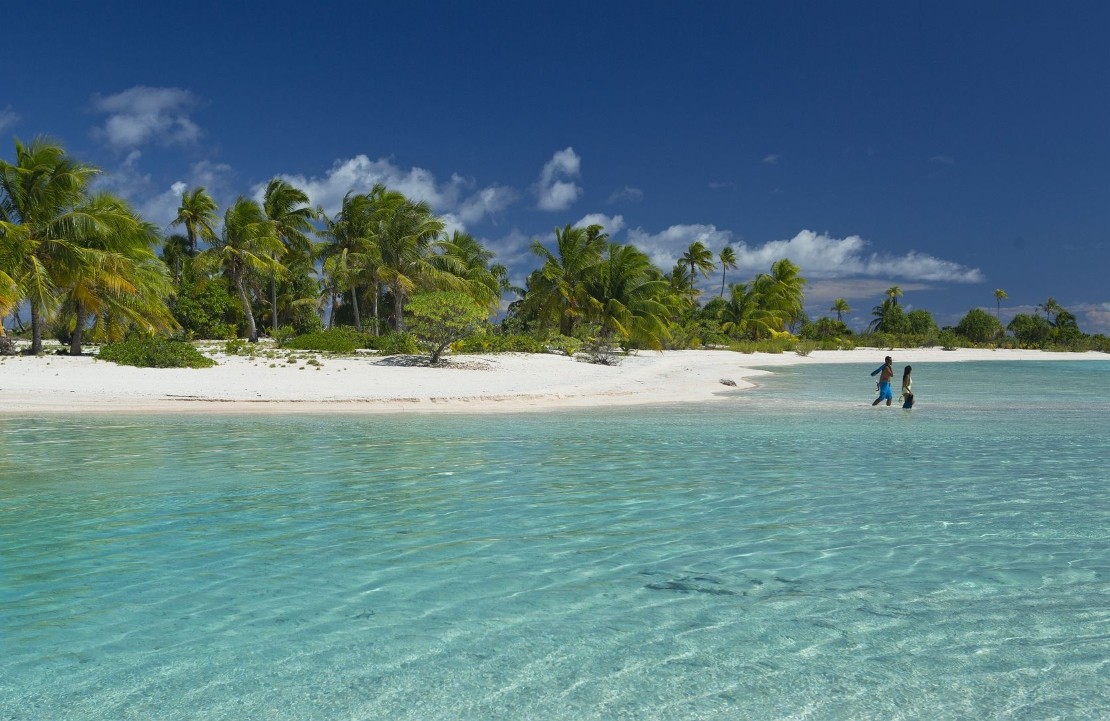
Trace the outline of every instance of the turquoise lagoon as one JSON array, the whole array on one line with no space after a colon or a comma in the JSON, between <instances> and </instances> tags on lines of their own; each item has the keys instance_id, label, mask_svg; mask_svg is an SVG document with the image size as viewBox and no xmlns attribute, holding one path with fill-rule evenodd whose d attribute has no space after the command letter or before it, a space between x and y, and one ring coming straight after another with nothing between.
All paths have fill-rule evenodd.
<instances>
[{"instance_id":1,"label":"turquoise lagoon","mask_svg":"<svg viewBox=\"0 0 1110 721\"><path fill-rule=\"evenodd\" d=\"M823 719L1106 718L1110 704L1110 362L937 363L915 367L916 409L872 408L874 382L858 364L781 368L754 388L710 405L486 416L90 416L0 420L0 719Z\"/></svg>"}]
</instances>

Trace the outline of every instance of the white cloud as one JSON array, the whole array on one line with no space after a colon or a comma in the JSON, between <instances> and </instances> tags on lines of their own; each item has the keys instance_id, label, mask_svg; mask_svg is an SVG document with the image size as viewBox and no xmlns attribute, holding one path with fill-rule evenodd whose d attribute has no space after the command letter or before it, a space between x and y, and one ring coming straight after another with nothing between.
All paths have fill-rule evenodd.
<instances>
[{"instance_id":1,"label":"white cloud","mask_svg":"<svg viewBox=\"0 0 1110 721\"><path fill-rule=\"evenodd\" d=\"M1110 310L1091 310L1085 312L1083 317L1085 319L1079 323L1082 330L1087 333L1096 334L1110 335Z\"/></svg>"},{"instance_id":2,"label":"white cloud","mask_svg":"<svg viewBox=\"0 0 1110 721\"><path fill-rule=\"evenodd\" d=\"M781 157L779 154L768 154L760 161L762 164L773 165L777 165Z\"/></svg>"},{"instance_id":3,"label":"white cloud","mask_svg":"<svg viewBox=\"0 0 1110 721\"><path fill-rule=\"evenodd\" d=\"M443 223L445 236L450 237L456 232L465 233L467 228L458 217L458 216L452 213L444 213L437 216Z\"/></svg>"},{"instance_id":4,"label":"white cloud","mask_svg":"<svg viewBox=\"0 0 1110 721\"><path fill-rule=\"evenodd\" d=\"M229 165L203 161L193 164L186 180L178 180L165 187L156 187L150 175L142 171L139 166L143 154L138 150L131 150L121 164L110 173L100 176L97 181L97 187L111 191L128 201L145 219L157 225L165 231L170 232L169 225L176 216L183 192L187 189L199 186L204 187L222 208L231 203L232 169Z\"/></svg>"},{"instance_id":5,"label":"white cloud","mask_svg":"<svg viewBox=\"0 0 1110 721\"><path fill-rule=\"evenodd\" d=\"M393 190L399 191L412 200L427 202L437 214L445 217L451 230L465 230L467 225L475 223L485 218L494 218L517 199L517 192L511 188L494 185L472 192L473 182L455 174L446 183L439 183L430 171L417 167L403 169L386 158L372 160L361 154L352 158L337 160L323 176L278 175L283 179L302 189L309 195L312 205L321 205L330 216L337 213L341 207L343 197L349 192L367 192L380 183ZM259 184L254 189L254 195L260 199L266 184Z\"/></svg>"},{"instance_id":6,"label":"white cloud","mask_svg":"<svg viewBox=\"0 0 1110 721\"><path fill-rule=\"evenodd\" d=\"M0 110L0 132L6 132L10 127L14 127L19 121L22 118L12 109L11 104Z\"/></svg>"},{"instance_id":7,"label":"white cloud","mask_svg":"<svg viewBox=\"0 0 1110 721\"><path fill-rule=\"evenodd\" d=\"M548 211L558 211L565 210L579 198L583 191L572 179L580 175L580 158L571 147L553 153L552 159L545 164L535 187L538 198L538 208Z\"/></svg>"},{"instance_id":8,"label":"white cloud","mask_svg":"<svg viewBox=\"0 0 1110 721\"><path fill-rule=\"evenodd\" d=\"M524 287L527 276L531 271L538 267L538 258L530 250L532 239L515 227L507 235L496 239L482 238L478 239L486 248L494 253L494 258L493 262L505 265L510 271L510 282L516 287Z\"/></svg>"},{"instance_id":9,"label":"white cloud","mask_svg":"<svg viewBox=\"0 0 1110 721\"><path fill-rule=\"evenodd\" d=\"M461 221L470 224L478 222L485 217L493 218L503 211L516 200L517 194L514 189L503 186L494 185L481 189L459 203L457 211Z\"/></svg>"},{"instance_id":10,"label":"white cloud","mask_svg":"<svg viewBox=\"0 0 1110 721\"><path fill-rule=\"evenodd\" d=\"M982 282L984 278L979 268L972 268L914 251L898 256L867 252L868 242L856 235L838 239L804 229L789 240L772 241L753 249L742 244L737 250L738 259L742 266L765 269L781 258L789 258L803 269L803 274L810 278L891 277L922 281L936 281L962 283Z\"/></svg>"},{"instance_id":11,"label":"white cloud","mask_svg":"<svg viewBox=\"0 0 1110 721\"><path fill-rule=\"evenodd\" d=\"M864 278L855 278L851 279L835 279L811 280L806 284L805 294L807 302L827 303L841 297L848 300L863 299L867 301L867 308L854 308L856 312L869 311L875 303L874 299L883 297L886 290L895 284L888 279ZM932 287L924 283L897 283L905 293L928 290ZM803 269L802 275L808 277Z\"/></svg>"},{"instance_id":12,"label":"white cloud","mask_svg":"<svg viewBox=\"0 0 1110 721\"><path fill-rule=\"evenodd\" d=\"M140 213L147 219L162 228L166 233L177 232L184 232L171 229L170 225L177 214L183 194L190 186L182 181L175 181L168 189L147 198L139 204Z\"/></svg>"},{"instance_id":13,"label":"white cloud","mask_svg":"<svg viewBox=\"0 0 1110 721\"><path fill-rule=\"evenodd\" d=\"M714 225L690 224L686 225L674 225L659 233L650 234L640 228L630 229L627 235L628 242L644 251L659 268L669 272L679 258L693 242L700 241L715 253L732 242L733 237L730 231L717 229Z\"/></svg>"},{"instance_id":14,"label":"white cloud","mask_svg":"<svg viewBox=\"0 0 1110 721\"><path fill-rule=\"evenodd\" d=\"M643 192L641 189L628 186L627 186L611 194L607 201L607 204L612 204L623 201L638 202L643 199Z\"/></svg>"},{"instance_id":15,"label":"white cloud","mask_svg":"<svg viewBox=\"0 0 1110 721\"><path fill-rule=\"evenodd\" d=\"M136 86L119 93L107 96L94 96L92 103L94 111L108 116L103 126L94 130L94 136L105 140L116 148L133 148L151 142L170 144L195 142L202 132L189 116L189 112L196 107L197 101L190 91L178 88L159 88L143 86Z\"/></svg>"},{"instance_id":16,"label":"white cloud","mask_svg":"<svg viewBox=\"0 0 1110 721\"><path fill-rule=\"evenodd\" d=\"M873 278L889 287L891 278L908 280L959 283L976 283L985 280L980 270L913 251L899 256L868 252L868 243L857 235L839 239L804 229L791 239L771 241L759 246L749 246L727 230L718 229L713 225L688 224L672 226L654 235L639 228L628 230L628 241L644 250L661 269L669 270L692 242L700 241L716 254L726 245L733 245L742 275L766 272L776 260L788 258L800 266L803 275L812 280L824 279Z\"/></svg>"},{"instance_id":17,"label":"white cloud","mask_svg":"<svg viewBox=\"0 0 1110 721\"><path fill-rule=\"evenodd\" d=\"M615 235L626 226L622 215L610 216L598 213L592 214L588 214L572 225L576 228L585 228L591 225L598 225L602 226L607 234L611 237Z\"/></svg>"},{"instance_id":18,"label":"white cloud","mask_svg":"<svg viewBox=\"0 0 1110 721\"><path fill-rule=\"evenodd\" d=\"M1110 335L1110 301L1101 303L1081 303L1072 308L1067 308L1076 314L1079 327L1084 333Z\"/></svg>"}]
</instances>

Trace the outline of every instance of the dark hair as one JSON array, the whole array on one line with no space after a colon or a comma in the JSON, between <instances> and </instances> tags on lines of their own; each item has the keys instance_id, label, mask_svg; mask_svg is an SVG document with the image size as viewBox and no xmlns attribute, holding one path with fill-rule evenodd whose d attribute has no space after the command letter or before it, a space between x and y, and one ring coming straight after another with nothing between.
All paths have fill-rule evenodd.
<instances>
[{"instance_id":1,"label":"dark hair","mask_svg":"<svg viewBox=\"0 0 1110 721\"><path fill-rule=\"evenodd\" d=\"M910 375L913 366L907 365L904 370L903 379L904 379Z\"/></svg>"}]
</instances>

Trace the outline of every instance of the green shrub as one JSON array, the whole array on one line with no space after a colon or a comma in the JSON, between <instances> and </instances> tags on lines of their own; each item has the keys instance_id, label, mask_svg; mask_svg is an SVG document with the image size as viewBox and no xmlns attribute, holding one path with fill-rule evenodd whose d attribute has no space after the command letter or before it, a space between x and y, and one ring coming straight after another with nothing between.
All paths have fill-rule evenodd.
<instances>
[{"instance_id":1,"label":"green shrub","mask_svg":"<svg viewBox=\"0 0 1110 721\"><path fill-rule=\"evenodd\" d=\"M237 300L232 297L223 283L215 282L208 282L198 286L184 284L178 290L176 298L171 302L171 310L184 331L190 333L195 337L209 339L231 339L237 336L237 321L242 315L241 307Z\"/></svg>"},{"instance_id":2,"label":"green shrub","mask_svg":"<svg viewBox=\"0 0 1110 721\"><path fill-rule=\"evenodd\" d=\"M297 336L297 331L290 325L281 326L271 333L271 336L278 348L284 348L288 342ZM318 330L308 331L309 333L319 332L319 328Z\"/></svg>"},{"instance_id":3,"label":"green shrub","mask_svg":"<svg viewBox=\"0 0 1110 721\"><path fill-rule=\"evenodd\" d=\"M526 353L541 353L546 352L546 344L538 338L528 334L492 333L472 336L459 341L455 347L458 353L507 353L511 352Z\"/></svg>"},{"instance_id":4,"label":"green shrub","mask_svg":"<svg viewBox=\"0 0 1110 721\"><path fill-rule=\"evenodd\" d=\"M107 344L101 347L98 356L102 360L114 362L118 364L147 368L204 368L216 365L215 361L200 353L191 344L159 337L133 338L116 343Z\"/></svg>"},{"instance_id":5,"label":"green shrub","mask_svg":"<svg viewBox=\"0 0 1110 721\"><path fill-rule=\"evenodd\" d=\"M826 351L847 350L855 349L856 345L851 338L828 338L817 341L817 349Z\"/></svg>"},{"instance_id":6,"label":"green shrub","mask_svg":"<svg viewBox=\"0 0 1110 721\"><path fill-rule=\"evenodd\" d=\"M976 343L984 343L1003 335L1003 327L997 318L981 308L974 308L964 316L954 329L959 335Z\"/></svg>"},{"instance_id":7,"label":"green shrub","mask_svg":"<svg viewBox=\"0 0 1110 721\"><path fill-rule=\"evenodd\" d=\"M410 333L392 332L383 336L370 338L368 346L376 350L383 355L414 355L420 353L420 349L414 336Z\"/></svg>"},{"instance_id":8,"label":"green shrub","mask_svg":"<svg viewBox=\"0 0 1110 721\"><path fill-rule=\"evenodd\" d=\"M798 356L805 357L809 356L818 346L818 342L811 340L799 340L795 347L795 352Z\"/></svg>"},{"instance_id":9,"label":"green shrub","mask_svg":"<svg viewBox=\"0 0 1110 721\"><path fill-rule=\"evenodd\" d=\"M1110 338L1100 334L1089 337L1089 350L1102 352L1106 353L1110 353Z\"/></svg>"},{"instance_id":10,"label":"green shrub","mask_svg":"<svg viewBox=\"0 0 1110 721\"><path fill-rule=\"evenodd\" d=\"M858 345L864 347L883 348L892 349L898 346L899 340L893 333L879 332L869 333L858 338Z\"/></svg>"},{"instance_id":11,"label":"green shrub","mask_svg":"<svg viewBox=\"0 0 1110 721\"><path fill-rule=\"evenodd\" d=\"M228 355L241 355L247 353L247 341L236 338L225 341L224 352Z\"/></svg>"},{"instance_id":12,"label":"green shrub","mask_svg":"<svg viewBox=\"0 0 1110 721\"><path fill-rule=\"evenodd\" d=\"M285 341L283 347L298 350L309 350L322 352L345 353L349 354L367 345L367 339L365 335L353 329L344 327L296 336Z\"/></svg>"},{"instance_id":13,"label":"green shrub","mask_svg":"<svg viewBox=\"0 0 1110 721\"><path fill-rule=\"evenodd\" d=\"M584 343L582 339L561 335L557 335L549 340L548 345L552 348L568 356L572 357L582 350Z\"/></svg>"},{"instance_id":14,"label":"green shrub","mask_svg":"<svg viewBox=\"0 0 1110 721\"><path fill-rule=\"evenodd\" d=\"M433 365L438 362L443 352L454 343L480 332L488 317L488 310L467 295L458 291L434 291L415 295L410 300L406 309L406 315L409 327L421 346L430 353L430 361Z\"/></svg>"},{"instance_id":15,"label":"green shrub","mask_svg":"<svg viewBox=\"0 0 1110 721\"><path fill-rule=\"evenodd\" d=\"M814 322L803 324L799 334L802 338L822 341L838 337L851 335L852 331L841 321L827 317L823 317Z\"/></svg>"},{"instance_id":16,"label":"green shrub","mask_svg":"<svg viewBox=\"0 0 1110 721\"><path fill-rule=\"evenodd\" d=\"M784 336L785 337L765 339L756 341L747 340L745 341L736 341L729 345L729 350L745 353L753 353L757 352L781 354L789 350L794 350L797 345L797 339L792 337Z\"/></svg>"},{"instance_id":17,"label":"green shrub","mask_svg":"<svg viewBox=\"0 0 1110 721\"><path fill-rule=\"evenodd\" d=\"M951 330L945 329L939 335L938 340L944 350L950 351L955 350L961 345L959 336Z\"/></svg>"}]
</instances>

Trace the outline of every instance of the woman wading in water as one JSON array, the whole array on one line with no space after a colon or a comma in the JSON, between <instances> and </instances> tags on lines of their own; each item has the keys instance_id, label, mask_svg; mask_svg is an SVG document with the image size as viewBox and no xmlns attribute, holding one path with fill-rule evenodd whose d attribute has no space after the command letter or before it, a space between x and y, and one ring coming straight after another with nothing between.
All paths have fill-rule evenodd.
<instances>
[{"instance_id":1,"label":"woman wading in water","mask_svg":"<svg viewBox=\"0 0 1110 721\"><path fill-rule=\"evenodd\" d=\"M912 408L914 403L914 396L911 385L911 376L912 366L907 365L904 370L900 400L903 401L902 407L906 409Z\"/></svg>"}]
</instances>

